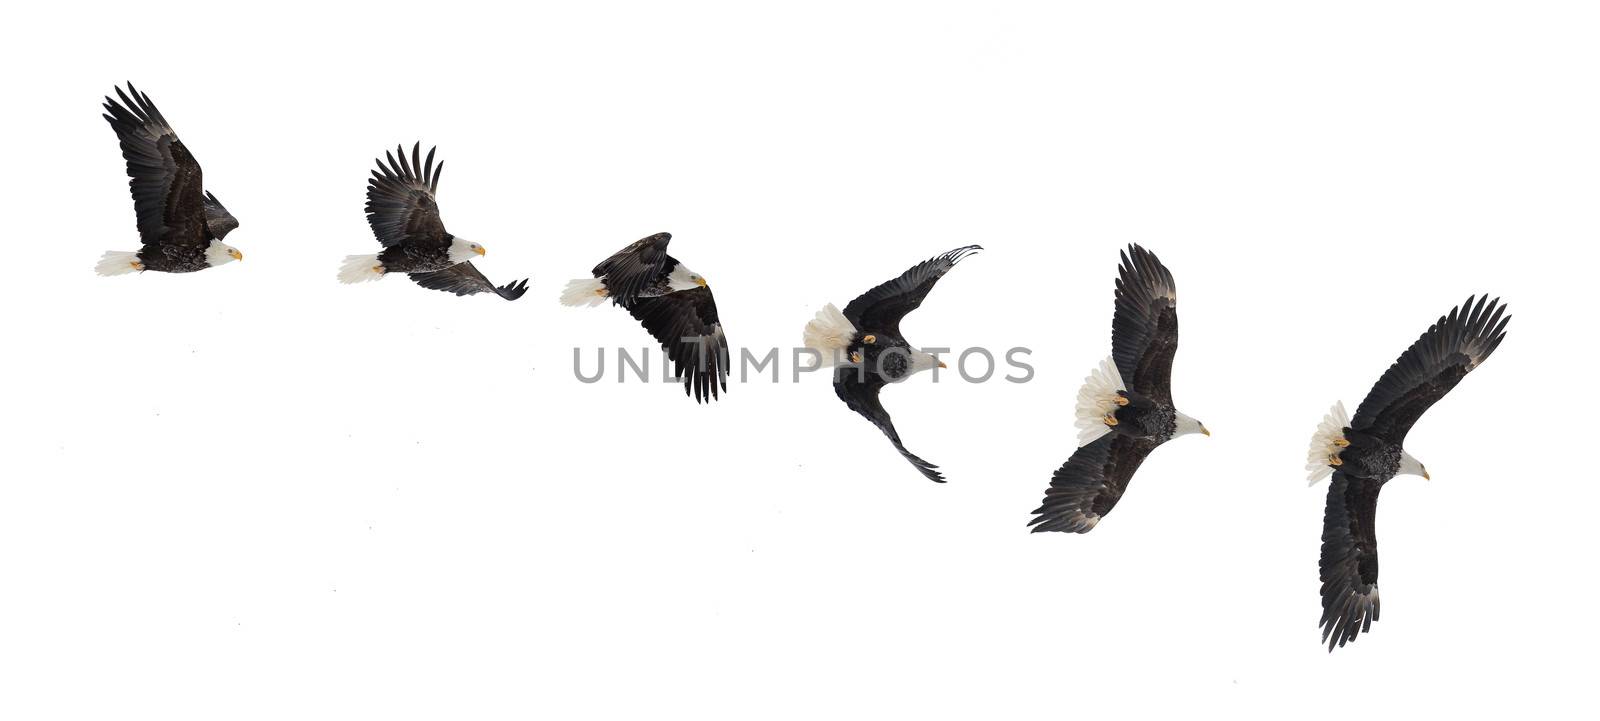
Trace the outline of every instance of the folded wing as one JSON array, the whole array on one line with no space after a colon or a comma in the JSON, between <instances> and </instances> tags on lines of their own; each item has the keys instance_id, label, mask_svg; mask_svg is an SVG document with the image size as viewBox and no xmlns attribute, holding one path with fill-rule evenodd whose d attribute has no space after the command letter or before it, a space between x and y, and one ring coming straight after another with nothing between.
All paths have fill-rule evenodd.
<instances>
[{"instance_id":1,"label":"folded wing","mask_svg":"<svg viewBox=\"0 0 1600 721\"><path fill-rule=\"evenodd\" d=\"M674 365L675 373L683 379L686 392L701 403L717 399L719 391L725 391L729 359L728 343L718 317L714 298L708 286L659 296L639 298L626 307L660 344Z\"/></svg>"}]
</instances>

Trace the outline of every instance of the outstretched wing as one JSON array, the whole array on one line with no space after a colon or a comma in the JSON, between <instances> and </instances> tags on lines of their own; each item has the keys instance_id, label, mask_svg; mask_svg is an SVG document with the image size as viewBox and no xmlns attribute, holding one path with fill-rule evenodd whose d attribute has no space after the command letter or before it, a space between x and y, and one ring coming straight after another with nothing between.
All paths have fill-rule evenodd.
<instances>
[{"instance_id":1,"label":"outstretched wing","mask_svg":"<svg viewBox=\"0 0 1600 721\"><path fill-rule=\"evenodd\" d=\"M1178 341L1175 283L1169 270L1162 265L1157 257L1136 243L1121 255L1112 332L1113 358L1120 374L1129 389L1158 400L1171 402L1170 373Z\"/></svg>"},{"instance_id":2,"label":"outstretched wing","mask_svg":"<svg viewBox=\"0 0 1600 721\"><path fill-rule=\"evenodd\" d=\"M870 290L850 302L842 313L857 329L888 332L900 336L898 324L904 316L918 307L938 280L964 258L982 249L979 245L970 245L947 252L914 266L901 275Z\"/></svg>"},{"instance_id":3,"label":"outstretched wing","mask_svg":"<svg viewBox=\"0 0 1600 721\"><path fill-rule=\"evenodd\" d=\"M136 90L130 81L127 94L120 88L115 89L121 103L105 97L105 117L118 137L130 180L130 189L135 202L138 227L143 244L206 245L201 168L148 96Z\"/></svg>"},{"instance_id":4,"label":"outstretched wing","mask_svg":"<svg viewBox=\"0 0 1600 721\"><path fill-rule=\"evenodd\" d=\"M946 480L937 470L937 466L908 451L902 443L889 415L880 402L879 393L885 384L884 380L875 374L862 374L857 366L836 368L834 387L837 395L847 406L871 422L888 437L898 452L924 476L933 481L942 483Z\"/></svg>"},{"instance_id":5,"label":"outstretched wing","mask_svg":"<svg viewBox=\"0 0 1600 721\"><path fill-rule=\"evenodd\" d=\"M1102 517L1110 512L1123 495L1131 478L1158 443L1153 441L1138 440L1122 434L1112 434L1098 439L1077 449L1054 474L1041 506L1033 512L1038 516L1029 522L1033 532L1052 531L1086 533L1093 529Z\"/></svg>"},{"instance_id":6,"label":"outstretched wing","mask_svg":"<svg viewBox=\"0 0 1600 721\"><path fill-rule=\"evenodd\" d=\"M1326 505L1320 563L1323 641L1328 643L1329 650L1353 640L1378 620L1379 612L1377 540L1374 527L1377 499L1382 484L1338 471L1333 474Z\"/></svg>"},{"instance_id":7,"label":"outstretched wing","mask_svg":"<svg viewBox=\"0 0 1600 721\"><path fill-rule=\"evenodd\" d=\"M683 379L686 392L700 402L718 399L719 389L725 393L729 359L728 344L717 314L714 298L708 286L689 290L669 293L663 296L639 298L627 308L656 339L673 362L676 375Z\"/></svg>"},{"instance_id":8,"label":"outstretched wing","mask_svg":"<svg viewBox=\"0 0 1600 721\"><path fill-rule=\"evenodd\" d=\"M507 300L517 300L525 294L528 282L526 278L497 288L469 261L438 271L409 274L410 278L422 287L449 292L462 296L480 293L495 293Z\"/></svg>"},{"instance_id":9,"label":"outstretched wing","mask_svg":"<svg viewBox=\"0 0 1600 721\"><path fill-rule=\"evenodd\" d=\"M663 232L636 241L593 268L593 277L604 277L607 290L614 303L626 307L636 301L642 291L660 279L670 259L666 252L672 234Z\"/></svg>"},{"instance_id":10,"label":"outstretched wing","mask_svg":"<svg viewBox=\"0 0 1600 721\"><path fill-rule=\"evenodd\" d=\"M1503 340L1510 315L1502 317L1505 307L1496 299L1491 301L1484 297L1470 298L1437 321L1387 370L1357 409L1350 427L1378 436L1396 444L1402 444L1410 429L1423 413L1456 386L1466 374L1483 362Z\"/></svg>"},{"instance_id":11,"label":"outstretched wing","mask_svg":"<svg viewBox=\"0 0 1600 721\"><path fill-rule=\"evenodd\" d=\"M442 161L436 165L433 161L436 148L431 148L425 160L420 158L420 142L413 147L409 164L402 147L397 146L395 153L386 153L388 164L381 158L368 181L366 212L369 223L376 237L384 247L407 245L421 247L444 248L449 246L451 237L444 228L435 199L439 176L442 170Z\"/></svg>"},{"instance_id":12,"label":"outstretched wing","mask_svg":"<svg viewBox=\"0 0 1600 721\"><path fill-rule=\"evenodd\" d=\"M205 222L211 235L218 239L223 239L227 234L240 225L239 221L230 213L210 191L205 191L204 203Z\"/></svg>"}]
</instances>

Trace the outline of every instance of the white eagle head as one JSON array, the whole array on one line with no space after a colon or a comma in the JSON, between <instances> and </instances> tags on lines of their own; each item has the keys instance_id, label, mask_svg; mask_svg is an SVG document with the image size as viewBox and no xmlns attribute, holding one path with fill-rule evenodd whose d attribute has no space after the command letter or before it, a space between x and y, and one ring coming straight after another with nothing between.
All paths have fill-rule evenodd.
<instances>
[{"instance_id":1,"label":"white eagle head","mask_svg":"<svg viewBox=\"0 0 1600 721\"><path fill-rule=\"evenodd\" d=\"M457 264L471 260L477 257L486 255L486 251L481 244L457 237L452 240L448 253L448 257L451 262Z\"/></svg>"},{"instance_id":2,"label":"white eagle head","mask_svg":"<svg viewBox=\"0 0 1600 721\"><path fill-rule=\"evenodd\" d=\"M239 250L218 240L212 240L204 253L208 266L215 267L235 261L242 261L243 255Z\"/></svg>"}]
</instances>

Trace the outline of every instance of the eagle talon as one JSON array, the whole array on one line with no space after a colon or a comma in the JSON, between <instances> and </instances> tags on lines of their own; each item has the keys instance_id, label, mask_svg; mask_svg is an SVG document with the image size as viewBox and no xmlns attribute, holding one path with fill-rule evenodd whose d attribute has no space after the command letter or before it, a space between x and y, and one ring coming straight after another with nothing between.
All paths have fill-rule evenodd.
<instances>
[{"instance_id":1,"label":"eagle talon","mask_svg":"<svg viewBox=\"0 0 1600 721\"><path fill-rule=\"evenodd\" d=\"M145 269L143 263L139 261L135 260L130 263L130 266L136 271L142 271Z\"/></svg>"},{"instance_id":2,"label":"eagle talon","mask_svg":"<svg viewBox=\"0 0 1600 721\"><path fill-rule=\"evenodd\" d=\"M1328 462L1330 466L1338 467L1344 465L1342 460L1338 455L1334 455L1329 457Z\"/></svg>"},{"instance_id":3,"label":"eagle talon","mask_svg":"<svg viewBox=\"0 0 1600 721\"><path fill-rule=\"evenodd\" d=\"M863 343L868 344L875 344L877 339L875 335L870 334L863 337Z\"/></svg>"},{"instance_id":4,"label":"eagle talon","mask_svg":"<svg viewBox=\"0 0 1600 721\"><path fill-rule=\"evenodd\" d=\"M861 354L859 351L851 352L850 358L852 363L859 363L863 360Z\"/></svg>"},{"instance_id":5,"label":"eagle talon","mask_svg":"<svg viewBox=\"0 0 1600 721\"><path fill-rule=\"evenodd\" d=\"M376 274L380 275L386 273L386 268L382 265L376 265L372 267L372 271Z\"/></svg>"},{"instance_id":6,"label":"eagle talon","mask_svg":"<svg viewBox=\"0 0 1600 721\"><path fill-rule=\"evenodd\" d=\"M1341 448L1346 448L1351 445L1349 441L1343 438L1337 438L1332 441L1334 446Z\"/></svg>"},{"instance_id":7,"label":"eagle talon","mask_svg":"<svg viewBox=\"0 0 1600 721\"><path fill-rule=\"evenodd\" d=\"M1116 426L1120 423L1113 413L1112 415L1108 415L1103 418L1104 423L1108 426Z\"/></svg>"},{"instance_id":8,"label":"eagle talon","mask_svg":"<svg viewBox=\"0 0 1600 721\"><path fill-rule=\"evenodd\" d=\"M1127 406L1131 401L1125 396L1119 395L1114 398L1114 403L1118 406Z\"/></svg>"}]
</instances>

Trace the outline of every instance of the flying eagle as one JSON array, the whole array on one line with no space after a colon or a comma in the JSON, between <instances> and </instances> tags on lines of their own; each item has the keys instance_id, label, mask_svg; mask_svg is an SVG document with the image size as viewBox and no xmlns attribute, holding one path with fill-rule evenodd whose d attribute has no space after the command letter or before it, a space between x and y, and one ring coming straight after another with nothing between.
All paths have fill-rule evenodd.
<instances>
[{"instance_id":1,"label":"flying eagle","mask_svg":"<svg viewBox=\"0 0 1600 721\"><path fill-rule=\"evenodd\" d=\"M1089 532L1119 502L1136 470L1155 448L1176 437L1194 433L1211 434L1200 422L1176 410L1171 393L1171 369L1178 342L1175 283L1171 272L1151 253L1135 243L1121 255L1112 329L1112 355L1088 376L1076 399L1078 448L1054 474L1036 518L1031 520L1032 531Z\"/></svg>"},{"instance_id":2,"label":"flying eagle","mask_svg":"<svg viewBox=\"0 0 1600 721\"><path fill-rule=\"evenodd\" d=\"M912 347L901 334L899 324L904 316L918 307L936 283L961 260L983 248L973 244L937 256L910 268L898 277L873 288L850 302L842 313L830 302L804 327L804 345L820 354L822 367L835 367L833 386L837 395L849 408L867 419L886 435L899 453L927 478L938 483L946 481L935 465L907 450L878 396L886 384L903 381L920 371L946 367L937 357Z\"/></svg>"},{"instance_id":3,"label":"flying eagle","mask_svg":"<svg viewBox=\"0 0 1600 721\"><path fill-rule=\"evenodd\" d=\"M353 283L377 280L392 272L405 273L421 287L455 293L459 296L490 292L508 300L516 300L526 293L527 279L497 287L469 262L487 251L479 244L453 235L444 228L435 198L442 162L434 164L435 146L422 160L419 143L414 145L409 164L402 147L387 155L388 164L381 158L368 181L366 211L369 224L384 250L378 254L347 256L339 273L340 282Z\"/></svg>"},{"instance_id":4,"label":"flying eagle","mask_svg":"<svg viewBox=\"0 0 1600 721\"><path fill-rule=\"evenodd\" d=\"M1378 568L1375 518L1378 495L1384 484L1398 475L1409 474L1429 478L1424 466L1402 447L1407 434L1418 419L1494 351L1503 340L1510 317L1497 299L1490 301L1486 297L1472 297L1433 324L1380 378L1350 420L1341 402L1328 413L1311 440L1307 468L1312 485L1332 474L1324 517L1320 564L1323 640L1331 651L1367 631L1379 615Z\"/></svg>"},{"instance_id":5,"label":"flying eagle","mask_svg":"<svg viewBox=\"0 0 1600 721\"><path fill-rule=\"evenodd\" d=\"M107 251L96 265L96 273L106 276L149 270L174 273L193 272L243 259L241 251L223 243L221 239L240 224L204 186L200 165L147 95L136 90L130 81L125 94L120 87L115 90L121 102L105 97L105 117L118 137L130 179L129 184L134 201L142 248L135 252Z\"/></svg>"},{"instance_id":6,"label":"flying eagle","mask_svg":"<svg viewBox=\"0 0 1600 721\"><path fill-rule=\"evenodd\" d=\"M592 271L593 277L569 281L560 300L566 306L594 306L609 301L628 310L653 335L673 363L677 377L682 378L686 393L702 403L717 399L719 391L725 392L730 350L708 282L666 252L672 234L661 232L638 240L597 265Z\"/></svg>"}]
</instances>

